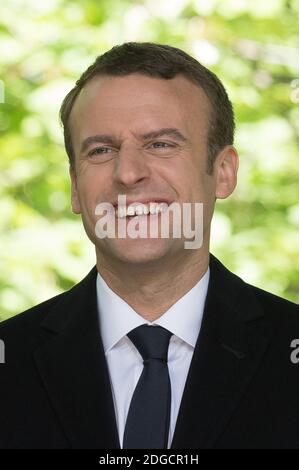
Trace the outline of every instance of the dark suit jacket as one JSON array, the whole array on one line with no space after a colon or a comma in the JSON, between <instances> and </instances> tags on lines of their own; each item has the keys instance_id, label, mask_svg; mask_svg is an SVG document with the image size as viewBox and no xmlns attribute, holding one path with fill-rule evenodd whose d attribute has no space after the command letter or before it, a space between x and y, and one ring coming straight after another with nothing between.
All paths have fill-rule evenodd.
<instances>
[{"instance_id":1,"label":"dark suit jacket","mask_svg":"<svg viewBox=\"0 0 299 470\"><path fill-rule=\"evenodd\" d=\"M299 365L291 362L291 341L299 337L299 306L245 283L238 277L227 270L212 254L210 260L210 280L202 324L187 378L172 443L172 449L239 448L299 448ZM84 279L68 291L0 324L0 338L5 341L6 364L0 364L0 448L53 448L111 449L120 448L109 376L99 329L96 302L96 267Z\"/></svg>"}]
</instances>

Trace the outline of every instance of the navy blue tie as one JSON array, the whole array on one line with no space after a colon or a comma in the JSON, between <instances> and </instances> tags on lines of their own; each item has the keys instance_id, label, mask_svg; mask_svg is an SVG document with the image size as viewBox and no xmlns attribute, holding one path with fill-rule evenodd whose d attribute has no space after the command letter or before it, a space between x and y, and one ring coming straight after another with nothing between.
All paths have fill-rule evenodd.
<instances>
[{"instance_id":1,"label":"navy blue tie","mask_svg":"<svg viewBox=\"0 0 299 470\"><path fill-rule=\"evenodd\" d=\"M133 330L127 335L138 350L142 357L144 366L143 370L135 389L131 402L125 427L123 445L123 449L160 449L167 448L169 430L171 403L171 387L167 361L169 343L172 333L161 326L141 325Z\"/></svg>"}]
</instances>

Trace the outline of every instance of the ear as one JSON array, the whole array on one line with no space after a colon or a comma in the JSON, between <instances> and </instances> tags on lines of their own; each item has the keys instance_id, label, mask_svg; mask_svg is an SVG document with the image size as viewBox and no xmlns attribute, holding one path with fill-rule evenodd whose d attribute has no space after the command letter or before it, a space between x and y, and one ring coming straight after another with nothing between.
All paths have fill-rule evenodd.
<instances>
[{"instance_id":1,"label":"ear","mask_svg":"<svg viewBox=\"0 0 299 470\"><path fill-rule=\"evenodd\" d=\"M236 150L233 146L229 145L224 148L218 155L214 164L216 180L216 190L215 192L216 198L223 199L227 198L234 190L237 184L237 175L239 163L238 155Z\"/></svg>"},{"instance_id":2,"label":"ear","mask_svg":"<svg viewBox=\"0 0 299 470\"><path fill-rule=\"evenodd\" d=\"M78 195L77 182L77 176L76 172L74 168L70 167L69 172L71 180L71 202L72 210L74 214L81 214L81 210L80 203Z\"/></svg>"}]
</instances>

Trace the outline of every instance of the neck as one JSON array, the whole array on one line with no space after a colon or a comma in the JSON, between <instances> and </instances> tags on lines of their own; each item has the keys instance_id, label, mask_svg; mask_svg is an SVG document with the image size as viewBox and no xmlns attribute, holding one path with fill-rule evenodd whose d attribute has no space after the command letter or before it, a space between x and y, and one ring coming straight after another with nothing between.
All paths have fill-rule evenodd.
<instances>
[{"instance_id":1,"label":"neck","mask_svg":"<svg viewBox=\"0 0 299 470\"><path fill-rule=\"evenodd\" d=\"M166 312L171 306L191 289L203 276L208 269L209 261L209 249L203 245L200 250L187 256L184 252L181 258L177 257L173 257L169 263L157 263L147 267L122 263L118 264L117 266L105 263L104 259L97 254L97 267L98 271L104 280L111 289L131 306L138 314L148 321L153 322Z\"/></svg>"}]
</instances>

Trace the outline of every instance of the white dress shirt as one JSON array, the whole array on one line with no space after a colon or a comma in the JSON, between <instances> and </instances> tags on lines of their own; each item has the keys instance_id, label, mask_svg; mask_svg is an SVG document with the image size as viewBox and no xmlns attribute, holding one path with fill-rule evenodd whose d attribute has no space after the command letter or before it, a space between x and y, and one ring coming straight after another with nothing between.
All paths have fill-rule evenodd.
<instances>
[{"instance_id":1,"label":"white dress shirt","mask_svg":"<svg viewBox=\"0 0 299 470\"><path fill-rule=\"evenodd\" d=\"M122 449L123 438L126 420L133 393L143 369L143 359L137 349L126 335L133 329L143 324L159 325L169 330L173 335L170 340L168 354L168 364L171 386L171 410L168 448L170 448L186 380L198 335L200 331L210 272L209 268L196 285L167 310L163 315L153 322L147 321L114 292L109 287L99 273L97 279L97 292L99 319L103 344L109 372L120 444Z\"/></svg>"}]
</instances>

